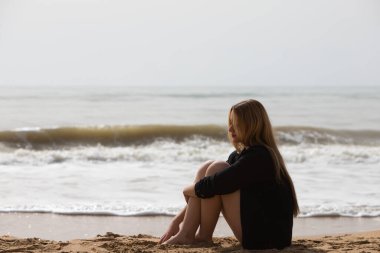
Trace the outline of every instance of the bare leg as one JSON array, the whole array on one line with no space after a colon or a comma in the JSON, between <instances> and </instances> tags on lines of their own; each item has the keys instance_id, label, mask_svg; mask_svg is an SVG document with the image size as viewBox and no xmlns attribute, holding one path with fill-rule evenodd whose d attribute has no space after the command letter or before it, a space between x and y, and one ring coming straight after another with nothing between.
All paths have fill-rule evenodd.
<instances>
[{"instance_id":1,"label":"bare leg","mask_svg":"<svg viewBox=\"0 0 380 253\"><path fill-rule=\"evenodd\" d=\"M198 233L196 237L198 241L208 241L208 242L212 241L212 236L222 208L222 200L220 195L213 196L215 197L205 199L201 199L201 217L200 228ZM206 172L205 176L209 176L214 174L228 167L230 165L225 162L216 161L209 166Z\"/></svg>"},{"instance_id":2,"label":"bare leg","mask_svg":"<svg viewBox=\"0 0 380 253\"><path fill-rule=\"evenodd\" d=\"M171 244L189 244L194 243L195 239L195 234L199 226L200 222L201 212L200 214L201 208L201 200L198 198L190 197L188 200L184 217L182 226L180 230L177 234L164 243ZM206 172L208 168L214 161L208 161L202 165L199 169L196 176L194 181L196 182L205 176Z\"/></svg>"},{"instance_id":3,"label":"bare leg","mask_svg":"<svg viewBox=\"0 0 380 253\"><path fill-rule=\"evenodd\" d=\"M218 195L208 199L202 199L190 197L188 203L182 226L178 234L166 242L172 244L190 244L196 241L212 241L212 237L221 209L227 222L240 242L242 237L240 215L240 190L233 193L224 195ZM208 162L202 165L197 174L195 181L197 181L205 176L213 175L217 172L222 170L229 166L229 164L225 162L222 161L218 162ZM198 226L200 226L199 233L195 236Z\"/></svg>"},{"instance_id":4,"label":"bare leg","mask_svg":"<svg viewBox=\"0 0 380 253\"><path fill-rule=\"evenodd\" d=\"M221 194L222 204L222 212L225 219L229 225L235 236L241 244L242 240L242 228L241 224L240 207L240 190L239 190L230 194L222 195Z\"/></svg>"},{"instance_id":5,"label":"bare leg","mask_svg":"<svg viewBox=\"0 0 380 253\"><path fill-rule=\"evenodd\" d=\"M240 213L240 190L239 190L232 193L223 195L217 195L212 198L205 199L201 199L201 219L200 228L196 238L199 241L212 241L212 235L214 231L216 224L218 220L220 211L222 211L222 213L237 239L242 243L242 233ZM223 161L216 161L208 167L205 177L206 176L212 175L230 166L229 164Z\"/></svg>"}]
</instances>

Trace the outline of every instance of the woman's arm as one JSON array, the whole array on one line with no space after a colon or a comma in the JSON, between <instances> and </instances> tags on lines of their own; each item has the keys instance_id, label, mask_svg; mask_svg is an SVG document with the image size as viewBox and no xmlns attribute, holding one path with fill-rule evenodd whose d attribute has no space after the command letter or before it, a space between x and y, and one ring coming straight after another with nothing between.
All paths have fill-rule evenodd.
<instances>
[{"instance_id":1,"label":"woman's arm","mask_svg":"<svg viewBox=\"0 0 380 253\"><path fill-rule=\"evenodd\" d=\"M246 187L255 183L266 181L274 179L273 161L268 151L263 147L258 146L248 151L229 167L213 175L205 177L195 184L195 195L201 198L209 198L215 195L221 195L231 193L241 188Z\"/></svg>"},{"instance_id":2,"label":"woman's arm","mask_svg":"<svg viewBox=\"0 0 380 253\"><path fill-rule=\"evenodd\" d=\"M186 200L187 203L189 201L187 200L191 197L197 197L195 193L194 186L195 188L195 183L192 184L184 188L183 193Z\"/></svg>"}]
</instances>

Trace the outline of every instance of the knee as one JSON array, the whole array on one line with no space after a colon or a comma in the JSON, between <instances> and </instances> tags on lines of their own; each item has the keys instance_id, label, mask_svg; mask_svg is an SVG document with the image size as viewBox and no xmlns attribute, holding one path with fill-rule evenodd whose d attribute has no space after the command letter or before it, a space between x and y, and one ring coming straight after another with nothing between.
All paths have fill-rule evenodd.
<instances>
[{"instance_id":1,"label":"knee","mask_svg":"<svg viewBox=\"0 0 380 253\"><path fill-rule=\"evenodd\" d=\"M198 170L196 176L196 181L201 179L206 176L206 172L209 166L215 162L212 160L208 160L210 161L207 161L203 164L202 165Z\"/></svg>"},{"instance_id":2,"label":"knee","mask_svg":"<svg viewBox=\"0 0 380 253\"><path fill-rule=\"evenodd\" d=\"M230 166L227 162L223 161L216 161L212 163L207 168L205 176L208 176L213 175L218 172L221 171Z\"/></svg>"}]
</instances>

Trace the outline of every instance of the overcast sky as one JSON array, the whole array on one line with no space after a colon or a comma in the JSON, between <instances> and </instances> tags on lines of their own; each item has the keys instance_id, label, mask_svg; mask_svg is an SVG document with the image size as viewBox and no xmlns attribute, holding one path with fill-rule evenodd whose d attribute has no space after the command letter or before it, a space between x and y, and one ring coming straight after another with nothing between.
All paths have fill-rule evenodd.
<instances>
[{"instance_id":1,"label":"overcast sky","mask_svg":"<svg viewBox=\"0 0 380 253\"><path fill-rule=\"evenodd\" d=\"M0 0L0 85L99 85L309 85L380 85L380 1L351 0L281 1L205 1L156 0L152 1L46 0L34 0L16 1Z\"/></svg>"}]
</instances>

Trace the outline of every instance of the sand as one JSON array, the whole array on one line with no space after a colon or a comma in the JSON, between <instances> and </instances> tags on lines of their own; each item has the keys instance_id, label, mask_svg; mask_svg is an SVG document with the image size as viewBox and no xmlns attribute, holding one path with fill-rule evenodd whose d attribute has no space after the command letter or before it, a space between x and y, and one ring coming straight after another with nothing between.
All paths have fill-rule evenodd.
<instances>
[{"instance_id":1,"label":"sand","mask_svg":"<svg viewBox=\"0 0 380 253\"><path fill-rule=\"evenodd\" d=\"M123 236L109 232L104 235L99 235L94 238L68 241L53 241L34 238L21 239L9 236L0 237L0 252L65 252L159 252L221 252L256 252L254 251L243 251L240 246L237 240L231 237L214 238L214 243L210 245L162 245L158 244L159 238L141 234L134 236ZM307 252L311 253L328 252L380 252L380 231L371 232L339 235L332 236L295 238L291 247L282 250L281 252ZM266 250L261 252L279 252L278 250Z\"/></svg>"},{"instance_id":2,"label":"sand","mask_svg":"<svg viewBox=\"0 0 380 253\"><path fill-rule=\"evenodd\" d=\"M215 232L214 245L185 245L179 246L158 244L159 237L165 230L172 217L123 217L68 215L64 215L37 213L1 213L0 219L0 252L62 252L160 252L242 252L241 246L232 234L225 222L221 217ZM287 248L281 252L307 252L311 253L328 252L380 252L380 218L346 218L342 217L330 218L299 218L295 219L293 243L291 247ZM251 251L254 252L280 252L274 249L265 251Z\"/></svg>"},{"instance_id":3,"label":"sand","mask_svg":"<svg viewBox=\"0 0 380 253\"><path fill-rule=\"evenodd\" d=\"M165 231L173 217L166 216L150 216L136 217L114 216L84 215L61 215L50 213L36 213L4 212L0 214L0 235L8 235L20 238L25 238L36 237L50 240L63 241L78 239L89 239L95 237L99 234L105 234L110 231L116 234L127 235L148 234L159 238ZM367 218L361 217L354 218L346 217L311 217L307 218L294 218L293 237L316 236L322 236L335 234L354 233L378 230L380 229L380 217ZM228 237L234 235L223 217L220 217L214 233L214 237Z\"/></svg>"}]
</instances>

